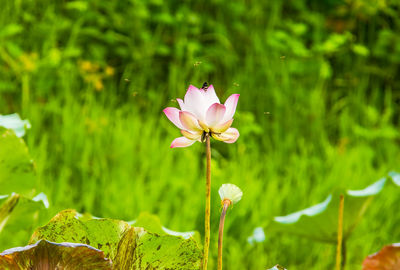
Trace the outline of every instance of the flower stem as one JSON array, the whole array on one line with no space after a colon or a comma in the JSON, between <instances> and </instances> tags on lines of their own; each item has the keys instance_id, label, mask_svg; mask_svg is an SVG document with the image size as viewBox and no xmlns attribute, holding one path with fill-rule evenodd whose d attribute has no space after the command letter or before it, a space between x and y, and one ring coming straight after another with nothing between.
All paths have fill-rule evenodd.
<instances>
[{"instance_id":1,"label":"flower stem","mask_svg":"<svg viewBox=\"0 0 400 270\"><path fill-rule=\"evenodd\" d=\"M207 162L206 169L206 196L205 217L205 236L204 251L203 266L203 270L206 270L207 268L209 250L210 236L210 208L211 208L210 204L211 182L211 155L210 136L208 132L206 135L206 158Z\"/></svg>"},{"instance_id":2,"label":"flower stem","mask_svg":"<svg viewBox=\"0 0 400 270\"><path fill-rule=\"evenodd\" d=\"M29 83L30 85L29 79L29 75L27 74L23 74L22 77L22 113L23 117L27 117L28 115L28 110L30 98L30 88Z\"/></svg>"},{"instance_id":3,"label":"flower stem","mask_svg":"<svg viewBox=\"0 0 400 270\"><path fill-rule=\"evenodd\" d=\"M339 214L338 217L338 240L336 256L336 270L340 270L341 268L341 263L342 257L341 259L342 251L343 231L343 220L344 200L344 196L340 194Z\"/></svg>"},{"instance_id":4,"label":"flower stem","mask_svg":"<svg viewBox=\"0 0 400 270\"><path fill-rule=\"evenodd\" d=\"M223 235L224 223L227 209L230 204L230 201L226 200L225 200L223 205L223 209L221 213L219 228L218 248L218 270L222 270L222 258L223 240Z\"/></svg>"}]
</instances>

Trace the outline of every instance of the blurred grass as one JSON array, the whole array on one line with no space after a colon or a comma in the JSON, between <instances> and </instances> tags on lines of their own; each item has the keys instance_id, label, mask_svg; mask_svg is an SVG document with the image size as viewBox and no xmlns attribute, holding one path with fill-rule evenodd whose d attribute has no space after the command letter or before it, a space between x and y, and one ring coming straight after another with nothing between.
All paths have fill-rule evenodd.
<instances>
[{"instance_id":1,"label":"blurred grass","mask_svg":"<svg viewBox=\"0 0 400 270\"><path fill-rule=\"evenodd\" d=\"M393 170L399 170L399 123L400 83L398 79L400 59L398 1L337 0L323 1L167 1L51 1L47 0L27 1L5 0L0 15L0 113L18 112L31 121L32 127L25 138L36 161L38 176L38 189L47 193L51 202L59 209L70 208L100 216L132 220L143 210L158 214L165 226L174 230L203 230L204 152L203 145L198 144L186 149L169 149L170 142L180 133L161 112L165 106L177 106L173 99L183 97L189 84L200 86L205 80L213 84L223 101L232 93L241 93L234 125L242 134L235 145L213 142L213 224L215 252L219 205L217 191L222 182L236 183L244 192L243 200L228 213L226 225L225 269L264 269L278 263L290 269L333 269L336 247L286 235L266 235L265 243L251 246L245 241L255 227L265 225L273 216L286 214L322 201L335 187L362 188ZM400 233L396 208L400 201L397 191L393 189L378 197L348 245L348 269L358 269L364 257L386 244L398 241Z\"/></svg>"}]
</instances>

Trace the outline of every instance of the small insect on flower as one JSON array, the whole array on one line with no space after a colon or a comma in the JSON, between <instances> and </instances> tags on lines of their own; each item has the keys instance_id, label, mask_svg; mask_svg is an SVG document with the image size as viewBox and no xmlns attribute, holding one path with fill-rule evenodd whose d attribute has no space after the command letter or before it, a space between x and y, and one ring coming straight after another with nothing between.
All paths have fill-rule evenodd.
<instances>
[{"instance_id":1,"label":"small insect on flower","mask_svg":"<svg viewBox=\"0 0 400 270\"><path fill-rule=\"evenodd\" d=\"M229 201L229 204L232 205L240 201L242 197L243 193L240 188L233 184L231 184L227 183L229 184L224 184L220 187L219 192L222 204L223 204L227 201Z\"/></svg>"},{"instance_id":2,"label":"small insect on flower","mask_svg":"<svg viewBox=\"0 0 400 270\"><path fill-rule=\"evenodd\" d=\"M207 90L209 86L207 82L204 82L201 88L202 90L207 91Z\"/></svg>"}]
</instances>

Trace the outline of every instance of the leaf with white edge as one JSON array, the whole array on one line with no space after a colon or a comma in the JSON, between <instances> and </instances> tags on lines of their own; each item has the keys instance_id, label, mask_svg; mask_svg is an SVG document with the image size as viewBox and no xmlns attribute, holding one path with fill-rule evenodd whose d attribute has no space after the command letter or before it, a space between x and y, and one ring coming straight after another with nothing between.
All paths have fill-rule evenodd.
<instances>
[{"instance_id":1,"label":"leaf with white edge","mask_svg":"<svg viewBox=\"0 0 400 270\"><path fill-rule=\"evenodd\" d=\"M18 194L12 194L3 197L0 201L0 250L1 250L15 246L24 245L31 235L36 227L39 226L48 219L49 214L45 204L49 202L31 200ZM42 197L46 197L43 193Z\"/></svg>"},{"instance_id":2,"label":"leaf with white edge","mask_svg":"<svg viewBox=\"0 0 400 270\"><path fill-rule=\"evenodd\" d=\"M84 243L104 251L106 257L111 258L114 263L114 269L126 270L131 269L139 270L144 269L200 269L202 256L201 250L193 239L184 239L180 237L163 234L161 235L154 233L148 232L142 228L136 227L131 227L127 222L110 219L89 219L87 215L82 220L78 218L75 210L64 210L58 214L46 225L36 230L31 239L31 243L43 239L55 242L65 242ZM144 218L138 218L138 223L141 219L143 223Z\"/></svg>"},{"instance_id":3,"label":"leaf with white edge","mask_svg":"<svg viewBox=\"0 0 400 270\"><path fill-rule=\"evenodd\" d=\"M196 236L196 232L195 231L181 232L171 230L165 227L162 227L162 229L166 234L174 236L179 236L185 239L194 238L197 240L195 236Z\"/></svg>"},{"instance_id":4,"label":"leaf with white edge","mask_svg":"<svg viewBox=\"0 0 400 270\"><path fill-rule=\"evenodd\" d=\"M24 141L20 138L18 138L12 130L7 130L1 127L0 128L0 178L1 194L8 194L14 192L25 195L32 195L35 187L35 180L34 165Z\"/></svg>"},{"instance_id":5,"label":"leaf with white edge","mask_svg":"<svg viewBox=\"0 0 400 270\"><path fill-rule=\"evenodd\" d=\"M5 115L0 115L0 126L9 129L13 130L18 137L23 137L25 134L25 130L31 128L31 123L27 120L22 120L18 114L14 113L15 114Z\"/></svg>"},{"instance_id":6,"label":"leaf with white edge","mask_svg":"<svg viewBox=\"0 0 400 270\"><path fill-rule=\"evenodd\" d=\"M49 208L50 205L47 197L42 191L41 193L40 193L33 198L32 200L38 202L42 202L45 207L45 208Z\"/></svg>"},{"instance_id":7,"label":"leaf with white edge","mask_svg":"<svg viewBox=\"0 0 400 270\"><path fill-rule=\"evenodd\" d=\"M275 217L273 222L268 225L267 229L272 230L286 232L325 242L336 243L337 239L337 223L340 194L344 194L343 239L346 240L351 234L353 230L360 221L372 200L374 196L380 193L386 184L389 178L385 177L361 190L349 190L342 192L338 191L330 195L322 202L311 207L293 213L288 215ZM389 174L397 186L396 177L400 177L395 173Z\"/></svg>"},{"instance_id":8,"label":"leaf with white edge","mask_svg":"<svg viewBox=\"0 0 400 270\"><path fill-rule=\"evenodd\" d=\"M329 195L326 200L323 201L323 202L313 206L285 216L280 216L274 217L274 220L282 224L291 224L297 222L303 216L307 216L311 217L319 214L325 211L332 199L332 195Z\"/></svg>"},{"instance_id":9,"label":"leaf with white edge","mask_svg":"<svg viewBox=\"0 0 400 270\"><path fill-rule=\"evenodd\" d=\"M13 248L0 253L0 269L9 270L36 269L34 270L61 269L75 269L90 270L94 269L103 270L112 270L112 265L110 260L105 258L103 252L88 245L72 243L57 243L41 240L34 244L23 247Z\"/></svg>"},{"instance_id":10,"label":"leaf with white edge","mask_svg":"<svg viewBox=\"0 0 400 270\"><path fill-rule=\"evenodd\" d=\"M374 183L364 189L360 190L349 190L348 189L347 194L354 197L361 197L372 196L378 194L383 188L386 183L387 179L385 178L383 178Z\"/></svg>"},{"instance_id":11,"label":"leaf with white edge","mask_svg":"<svg viewBox=\"0 0 400 270\"><path fill-rule=\"evenodd\" d=\"M400 186L400 174L396 172L393 172L393 171L389 173L389 175L393 181L397 186Z\"/></svg>"},{"instance_id":12,"label":"leaf with white edge","mask_svg":"<svg viewBox=\"0 0 400 270\"><path fill-rule=\"evenodd\" d=\"M154 233L156 233L162 235L166 234L176 236L180 236L184 238L184 239L188 239L192 237L199 242L200 242L200 237L199 233L195 231L181 232L174 231L167 228L163 226L158 216L145 212L144 212L139 215L139 216L135 221L131 221L129 225L133 225L136 227L142 227L148 231Z\"/></svg>"},{"instance_id":13,"label":"leaf with white edge","mask_svg":"<svg viewBox=\"0 0 400 270\"><path fill-rule=\"evenodd\" d=\"M362 266L362 270L396 270L400 269L400 243L384 246L380 251L365 258Z\"/></svg>"}]
</instances>

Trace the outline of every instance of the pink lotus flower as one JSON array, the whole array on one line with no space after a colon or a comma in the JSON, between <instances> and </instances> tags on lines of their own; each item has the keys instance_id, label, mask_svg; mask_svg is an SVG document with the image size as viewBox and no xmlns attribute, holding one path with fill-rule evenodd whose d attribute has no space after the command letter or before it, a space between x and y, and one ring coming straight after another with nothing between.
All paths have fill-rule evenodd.
<instances>
[{"instance_id":1,"label":"pink lotus flower","mask_svg":"<svg viewBox=\"0 0 400 270\"><path fill-rule=\"evenodd\" d=\"M226 100L224 104L221 104L212 85L207 88L203 88L199 89L190 85L183 100L177 99L180 106L181 110L173 107L166 107L163 111L170 121L181 130L183 137L176 138L171 144L171 148L178 147L187 147L197 141L201 142L207 132L215 139L227 143L234 143L239 136L238 130L231 127L238 100L240 95L238 94L233 94Z\"/></svg>"}]
</instances>

